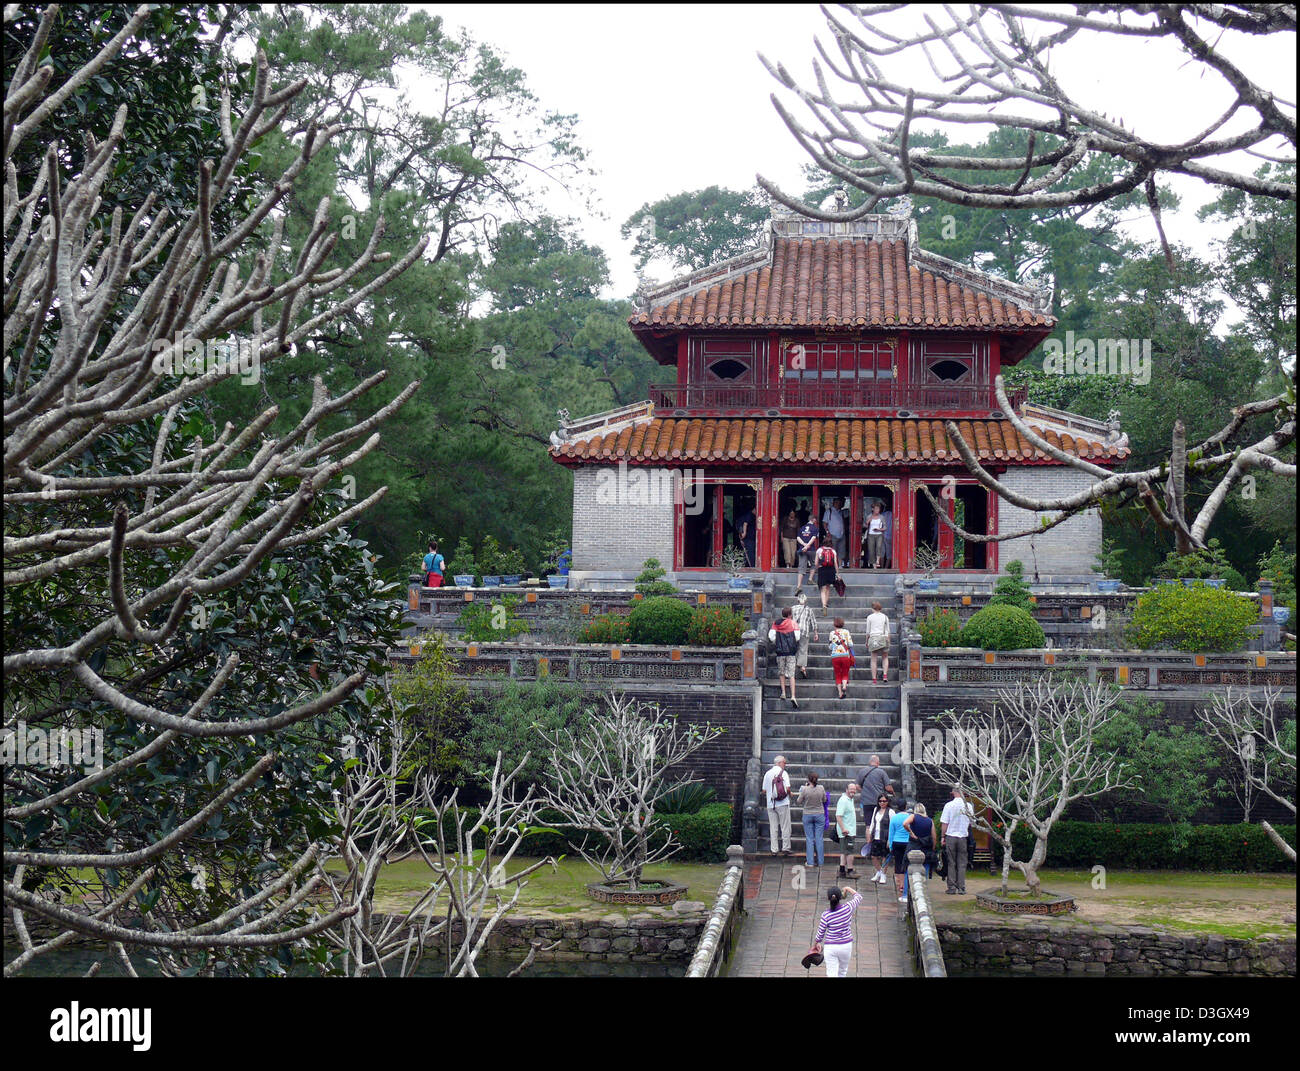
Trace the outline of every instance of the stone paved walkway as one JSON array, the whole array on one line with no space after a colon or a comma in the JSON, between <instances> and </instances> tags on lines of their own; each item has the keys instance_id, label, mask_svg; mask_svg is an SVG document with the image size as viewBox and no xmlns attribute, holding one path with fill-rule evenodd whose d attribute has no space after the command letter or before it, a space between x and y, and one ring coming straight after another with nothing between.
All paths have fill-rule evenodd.
<instances>
[{"instance_id":1,"label":"stone paved walkway","mask_svg":"<svg viewBox=\"0 0 1300 1071\"><path fill-rule=\"evenodd\" d=\"M728 977L825 977L825 967L814 967L807 973L799 963L811 946L819 916L827 907L826 891L834 884L855 885L864 896L856 915L853 962L848 977L909 977L913 974L902 905L898 903L891 874L886 886L870 882L871 864L859 862L857 883L838 880L837 865L828 864L820 870L804 867L800 856L787 860L748 863L745 878L745 919L728 972Z\"/></svg>"}]
</instances>

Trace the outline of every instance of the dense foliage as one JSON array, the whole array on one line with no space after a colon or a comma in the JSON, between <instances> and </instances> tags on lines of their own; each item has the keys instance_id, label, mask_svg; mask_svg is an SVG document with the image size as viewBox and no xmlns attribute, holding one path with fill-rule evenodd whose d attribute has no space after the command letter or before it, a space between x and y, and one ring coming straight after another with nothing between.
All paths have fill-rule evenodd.
<instances>
[{"instance_id":1,"label":"dense foliage","mask_svg":"<svg viewBox=\"0 0 1300 1071\"><path fill-rule=\"evenodd\" d=\"M1023 579L1024 567L1022 562L1015 560L1006 563L1005 574L998 578L988 605L1004 605L1017 607L1028 613L1032 613L1031 589Z\"/></svg>"},{"instance_id":2,"label":"dense foliage","mask_svg":"<svg viewBox=\"0 0 1300 1071\"><path fill-rule=\"evenodd\" d=\"M1016 606L1006 605L988 605L976 612L966 623L962 631L962 645L993 651L1004 651L1044 647L1045 636L1041 627L1029 612Z\"/></svg>"},{"instance_id":3,"label":"dense foliage","mask_svg":"<svg viewBox=\"0 0 1300 1071\"><path fill-rule=\"evenodd\" d=\"M1138 597L1130 629L1133 641L1142 650L1167 649L1194 652L1234 652L1244 648L1251 628L1258 620L1259 611L1255 601L1225 589L1212 588L1199 582L1191 587L1159 586Z\"/></svg>"},{"instance_id":4,"label":"dense foliage","mask_svg":"<svg viewBox=\"0 0 1300 1071\"><path fill-rule=\"evenodd\" d=\"M664 596L645 598L634 604L628 616L631 643L672 646L684 644L692 618L692 608L680 599Z\"/></svg>"},{"instance_id":5,"label":"dense foliage","mask_svg":"<svg viewBox=\"0 0 1300 1071\"><path fill-rule=\"evenodd\" d=\"M917 620L916 627L921 637L922 645L928 647L946 647L959 646L962 641L962 626L959 614L951 609L939 608L932 610L924 617Z\"/></svg>"},{"instance_id":6,"label":"dense foliage","mask_svg":"<svg viewBox=\"0 0 1300 1071\"><path fill-rule=\"evenodd\" d=\"M748 620L742 613L727 607L712 607L702 606L692 610L684 642L691 646L716 647L736 647L741 644L743 634L749 627Z\"/></svg>"}]
</instances>

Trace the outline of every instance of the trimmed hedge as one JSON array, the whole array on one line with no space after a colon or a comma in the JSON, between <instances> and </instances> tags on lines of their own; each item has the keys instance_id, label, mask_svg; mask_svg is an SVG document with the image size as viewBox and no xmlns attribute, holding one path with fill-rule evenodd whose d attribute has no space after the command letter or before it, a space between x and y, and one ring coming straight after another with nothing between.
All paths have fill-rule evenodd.
<instances>
[{"instance_id":1,"label":"trimmed hedge","mask_svg":"<svg viewBox=\"0 0 1300 1071\"><path fill-rule=\"evenodd\" d=\"M1027 611L1013 605L991 604L974 613L962 630L962 645L970 647L980 648L987 651L1006 651L1030 648L1042 648L1045 644L1045 635L1040 625Z\"/></svg>"},{"instance_id":2,"label":"trimmed hedge","mask_svg":"<svg viewBox=\"0 0 1300 1071\"><path fill-rule=\"evenodd\" d=\"M688 644L692 646L717 647L740 647L742 635L748 628L747 617L730 607L699 607L692 610L686 638Z\"/></svg>"},{"instance_id":3,"label":"trimmed hedge","mask_svg":"<svg viewBox=\"0 0 1300 1071\"><path fill-rule=\"evenodd\" d=\"M1157 823L1103 823L1065 820L1055 823L1049 837L1045 867L1088 869L1099 864L1110 870L1175 870L1217 872L1288 872L1295 868L1258 825L1248 824L1190 826L1187 843L1180 848L1172 842L1173 826ZM1033 835L1021 826L1013 837L1016 858L1027 859L1033 850ZM1296 826L1273 826L1290 844L1296 844ZM995 843L994 850L1000 867L1002 850Z\"/></svg>"},{"instance_id":4,"label":"trimmed hedge","mask_svg":"<svg viewBox=\"0 0 1300 1071\"><path fill-rule=\"evenodd\" d=\"M692 608L684 602L670 597L650 597L634 605L629 614L630 638L631 643L670 646L684 644L692 619Z\"/></svg>"},{"instance_id":5,"label":"trimmed hedge","mask_svg":"<svg viewBox=\"0 0 1300 1071\"><path fill-rule=\"evenodd\" d=\"M1199 583L1190 588L1166 586L1157 587L1138 598L1131 624L1133 641L1143 650L1168 649L1191 652L1236 652L1245 647L1251 626L1258 620L1259 610L1254 601L1224 589L1211 588Z\"/></svg>"},{"instance_id":6,"label":"trimmed hedge","mask_svg":"<svg viewBox=\"0 0 1300 1071\"><path fill-rule=\"evenodd\" d=\"M656 816L655 823L674 831L681 848L669 858L676 861L724 862L732 828L733 807L726 803L710 803L693 814L683 815L665 814ZM557 828L561 817L556 811L545 810L540 813L537 824L543 827L556 828L557 832L536 832L525 837L520 850L531 856L559 855L576 855L570 841L581 842L581 836L574 831ZM650 837L652 847L663 844L663 833L656 833ZM467 807L461 810L476 817L479 809ZM451 824L449 820L444 826L450 835Z\"/></svg>"},{"instance_id":7,"label":"trimmed hedge","mask_svg":"<svg viewBox=\"0 0 1300 1071\"><path fill-rule=\"evenodd\" d=\"M622 645L630 641L630 626L627 616L608 614L604 614L593 618L581 628L576 641L582 644Z\"/></svg>"}]
</instances>

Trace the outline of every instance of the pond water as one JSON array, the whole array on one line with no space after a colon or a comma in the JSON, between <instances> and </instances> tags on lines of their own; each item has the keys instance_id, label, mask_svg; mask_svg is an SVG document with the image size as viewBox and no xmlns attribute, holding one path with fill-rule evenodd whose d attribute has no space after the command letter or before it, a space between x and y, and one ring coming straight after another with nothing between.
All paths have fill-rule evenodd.
<instances>
[{"instance_id":1,"label":"pond water","mask_svg":"<svg viewBox=\"0 0 1300 1071\"><path fill-rule=\"evenodd\" d=\"M614 977L645 978L684 977L686 964L657 962L633 963L610 960L556 961L538 960L521 977L538 978L589 977L610 978ZM126 974L119 962L87 949L62 949L41 957L22 973L19 977L80 977L98 958L102 964L99 977L122 977ZM518 957L487 953L478 960L479 974L484 977L503 977L518 964ZM438 957L426 957L415 977L440 977ZM153 970L139 957L135 957L136 970L142 976L157 976L159 972ZM6 963L16 956L18 949L7 946L3 952ZM293 971L295 975L311 976L311 971Z\"/></svg>"}]
</instances>

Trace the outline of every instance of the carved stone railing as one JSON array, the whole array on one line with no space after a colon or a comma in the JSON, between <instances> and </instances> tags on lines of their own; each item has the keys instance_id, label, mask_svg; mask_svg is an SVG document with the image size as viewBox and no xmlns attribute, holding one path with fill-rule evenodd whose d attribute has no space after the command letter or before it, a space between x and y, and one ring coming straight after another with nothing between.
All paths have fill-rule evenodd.
<instances>
[{"instance_id":1,"label":"carved stone railing","mask_svg":"<svg viewBox=\"0 0 1300 1071\"><path fill-rule=\"evenodd\" d=\"M926 978L946 977L947 973L937 929L931 909L924 866L924 853L919 850L908 851L908 865L907 869L909 906L908 922L909 938L919 975Z\"/></svg>"},{"instance_id":2,"label":"carved stone railing","mask_svg":"<svg viewBox=\"0 0 1300 1071\"><path fill-rule=\"evenodd\" d=\"M707 978L717 976L723 969L730 955L744 911L744 891L743 848L737 844L728 848L728 868L724 875L714 904L686 973L687 978Z\"/></svg>"},{"instance_id":3,"label":"carved stone railing","mask_svg":"<svg viewBox=\"0 0 1300 1071\"><path fill-rule=\"evenodd\" d=\"M968 648L914 648L909 651L905 680L911 685L1005 685L1019 681L1031 681L1045 674L1072 677L1092 683L1101 682L1142 690L1271 686L1294 689L1296 684L1296 652L1245 652L1230 654L1197 654L1173 651L1145 651L1030 649L1007 652L989 652Z\"/></svg>"},{"instance_id":4,"label":"carved stone railing","mask_svg":"<svg viewBox=\"0 0 1300 1071\"><path fill-rule=\"evenodd\" d=\"M643 597L631 590L603 591L511 587L459 588L455 587L427 588L414 577L408 586L406 627L403 633L407 636L432 630L454 636L461 631L457 621L465 606L476 601L490 605L500 603L507 596L516 602L510 613L528 625L529 634L552 635L573 630L592 618L609 613L625 613ZM707 592L684 592L669 596L689 605L730 608L744 615L751 624L763 616L767 599L766 592L761 588L755 590L727 590Z\"/></svg>"},{"instance_id":5,"label":"carved stone railing","mask_svg":"<svg viewBox=\"0 0 1300 1071\"><path fill-rule=\"evenodd\" d=\"M575 681L669 681L687 685L757 685L761 665L753 639L736 648L669 647L644 645L572 645L541 643L475 643L447 642L447 651L456 663L458 675L466 677L498 675L533 681L546 676ZM390 653L391 664L412 665L423 652L417 637L407 648Z\"/></svg>"}]
</instances>

